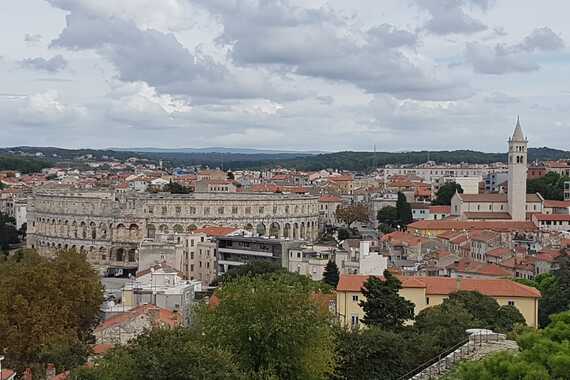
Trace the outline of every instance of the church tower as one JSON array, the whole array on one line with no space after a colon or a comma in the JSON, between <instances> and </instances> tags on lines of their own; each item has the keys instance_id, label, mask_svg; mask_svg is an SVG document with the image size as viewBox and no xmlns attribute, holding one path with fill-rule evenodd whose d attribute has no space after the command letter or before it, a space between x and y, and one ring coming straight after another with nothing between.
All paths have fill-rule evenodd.
<instances>
[{"instance_id":1,"label":"church tower","mask_svg":"<svg viewBox=\"0 0 570 380\"><path fill-rule=\"evenodd\" d=\"M513 221L526 221L526 193L527 171L527 146L528 142L523 133L518 116L517 121L513 135L508 142L509 146L508 157L508 207Z\"/></svg>"}]
</instances>

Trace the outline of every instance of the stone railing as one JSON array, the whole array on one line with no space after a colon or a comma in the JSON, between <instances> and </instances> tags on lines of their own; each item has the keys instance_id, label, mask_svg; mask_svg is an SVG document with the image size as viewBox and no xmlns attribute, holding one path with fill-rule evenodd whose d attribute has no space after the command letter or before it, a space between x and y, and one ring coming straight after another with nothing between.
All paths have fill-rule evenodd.
<instances>
[{"instance_id":1,"label":"stone railing","mask_svg":"<svg viewBox=\"0 0 570 380\"><path fill-rule=\"evenodd\" d=\"M440 378L446 373L457 365L460 361L483 357L495 352L509 350L517 350L518 346L515 342L506 340L505 334L499 334L489 330L476 329L466 331L471 335L468 338L447 350L406 374L399 378L399 380L431 380Z\"/></svg>"}]
</instances>

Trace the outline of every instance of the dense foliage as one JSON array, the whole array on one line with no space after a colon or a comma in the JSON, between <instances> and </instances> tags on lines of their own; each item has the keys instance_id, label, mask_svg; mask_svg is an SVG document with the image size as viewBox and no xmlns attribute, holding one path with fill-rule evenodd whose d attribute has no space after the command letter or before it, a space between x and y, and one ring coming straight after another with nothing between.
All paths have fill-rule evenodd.
<instances>
[{"instance_id":1,"label":"dense foliage","mask_svg":"<svg viewBox=\"0 0 570 380\"><path fill-rule=\"evenodd\" d=\"M516 339L521 349L520 353L506 352L495 354L482 360L463 363L447 378L458 380L476 380L499 379L505 380L536 379L544 380L557 379L568 379L570 375L570 312L553 315L551 324L542 331L527 330Z\"/></svg>"},{"instance_id":2,"label":"dense foliage","mask_svg":"<svg viewBox=\"0 0 570 380\"><path fill-rule=\"evenodd\" d=\"M0 170L12 170L24 173L29 173L40 172L42 169L50 167L50 163L44 160L40 160L31 158L18 157L14 156L0 156Z\"/></svg>"},{"instance_id":3,"label":"dense foliage","mask_svg":"<svg viewBox=\"0 0 570 380\"><path fill-rule=\"evenodd\" d=\"M0 212L0 251L7 252L10 244L17 244L19 241L19 236L18 231L15 226L16 222L14 218Z\"/></svg>"},{"instance_id":4,"label":"dense foliage","mask_svg":"<svg viewBox=\"0 0 570 380\"><path fill-rule=\"evenodd\" d=\"M99 308L103 300L103 290L97 274L87 262L84 255L74 252L62 252L53 260L41 257L33 250L22 250L4 261L0 261L0 343L5 353L6 359L5 365L21 370L26 367L39 368L49 362L53 362L61 369L75 367L85 361L88 353L86 344L92 339L92 330L100 320Z\"/></svg>"},{"instance_id":5,"label":"dense foliage","mask_svg":"<svg viewBox=\"0 0 570 380\"><path fill-rule=\"evenodd\" d=\"M393 206L386 206L379 210L377 214L377 218L378 222L382 224L393 228L397 226L399 221L398 209Z\"/></svg>"},{"instance_id":6,"label":"dense foliage","mask_svg":"<svg viewBox=\"0 0 570 380\"><path fill-rule=\"evenodd\" d=\"M564 176L554 172L549 172L543 177L527 180L527 192L532 194L536 193L540 193L545 199L552 200L564 200L564 182L570 181L570 177Z\"/></svg>"},{"instance_id":7,"label":"dense foliage","mask_svg":"<svg viewBox=\"0 0 570 380\"><path fill-rule=\"evenodd\" d=\"M202 337L198 336L190 329L180 327L172 329L154 329L138 337L128 346L114 348L98 361L93 368L82 368L72 372L71 380L134 380L151 379L156 380L163 379L174 380L205 379L220 380L224 379L235 380L246 380L246 376L240 370L234 357L229 353L217 347L207 344Z\"/></svg>"},{"instance_id":8,"label":"dense foliage","mask_svg":"<svg viewBox=\"0 0 570 380\"><path fill-rule=\"evenodd\" d=\"M163 190L164 192L168 192L174 194L188 194L192 192L192 189L188 187L182 185L177 182L170 181L167 185L164 186Z\"/></svg>"},{"instance_id":9,"label":"dense foliage","mask_svg":"<svg viewBox=\"0 0 570 380\"><path fill-rule=\"evenodd\" d=\"M369 221L368 214L368 207L363 204L354 204L356 205L339 206L336 211L336 215L337 219L345 223L349 229L353 223L357 222L366 223Z\"/></svg>"},{"instance_id":10,"label":"dense foliage","mask_svg":"<svg viewBox=\"0 0 570 380\"><path fill-rule=\"evenodd\" d=\"M362 322L369 326L376 326L391 330L396 330L401 328L406 320L413 320L414 316L414 304L399 295L399 291L402 287L401 281L392 273L386 270L383 279L371 276L364 284L362 289L362 293L367 299L359 302L365 314Z\"/></svg>"},{"instance_id":11,"label":"dense foliage","mask_svg":"<svg viewBox=\"0 0 570 380\"><path fill-rule=\"evenodd\" d=\"M257 374L270 374L279 379L322 379L334 369L335 338L327 303L319 302L319 295L314 282L305 277L288 273L249 277L245 276L224 284L218 291L219 303L214 307L200 309L196 316L196 327L201 335L212 345L223 347L236 356L243 372Z\"/></svg>"},{"instance_id":12,"label":"dense foliage","mask_svg":"<svg viewBox=\"0 0 570 380\"><path fill-rule=\"evenodd\" d=\"M440 187L436 195L436 199L432 203L435 205L451 205L451 200L455 193L463 193L463 189L462 189L461 185L455 182L448 182Z\"/></svg>"},{"instance_id":13,"label":"dense foliage","mask_svg":"<svg viewBox=\"0 0 570 380\"><path fill-rule=\"evenodd\" d=\"M339 270L337 264L332 260L327 263L323 275L323 281L327 284L331 286L332 288L336 288L338 284L339 280Z\"/></svg>"},{"instance_id":14,"label":"dense foliage","mask_svg":"<svg viewBox=\"0 0 570 380\"><path fill-rule=\"evenodd\" d=\"M405 195L401 192L399 192L397 201L396 206L397 211L398 215L398 222L403 226L407 225L413 221L411 205L407 201Z\"/></svg>"}]
</instances>

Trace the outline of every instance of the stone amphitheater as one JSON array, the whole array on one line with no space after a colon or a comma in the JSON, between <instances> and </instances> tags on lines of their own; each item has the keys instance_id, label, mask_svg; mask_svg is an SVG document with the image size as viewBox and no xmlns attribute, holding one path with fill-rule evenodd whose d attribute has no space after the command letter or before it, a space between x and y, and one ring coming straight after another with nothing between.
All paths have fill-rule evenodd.
<instances>
[{"instance_id":1,"label":"stone amphitheater","mask_svg":"<svg viewBox=\"0 0 570 380\"><path fill-rule=\"evenodd\" d=\"M72 191L39 190L34 192L29 204L27 245L45 255L50 255L61 249L74 249L86 253L90 262L103 267L132 269L138 266L138 248L143 240L154 239L159 233L187 233L201 227L215 225L232 226L251 231L254 236L269 236L312 241L317 237L319 229L319 216L318 197L302 195L265 193L195 193L182 195L165 193L152 194L148 193L103 191L89 190Z\"/></svg>"}]
</instances>

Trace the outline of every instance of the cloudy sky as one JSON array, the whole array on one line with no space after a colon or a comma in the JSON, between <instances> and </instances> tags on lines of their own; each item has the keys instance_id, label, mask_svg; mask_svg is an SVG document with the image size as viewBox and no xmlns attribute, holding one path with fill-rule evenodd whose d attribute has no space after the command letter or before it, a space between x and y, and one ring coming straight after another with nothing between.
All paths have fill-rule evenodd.
<instances>
[{"instance_id":1,"label":"cloudy sky","mask_svg":"<svg viewBox=\"0 0 570 380\"><path fill-rule=\"evenodd\" d=\"M203 147L214 146L304 150L371 150L374 143L378 150L447 149L467 148L488 151L503 151L518 114L531 145L570 149L570 26L568 19L570 4L565 0L350 0L0 0L0 146L26 145L72 147Z\"/></svg>"}]
</instances>

